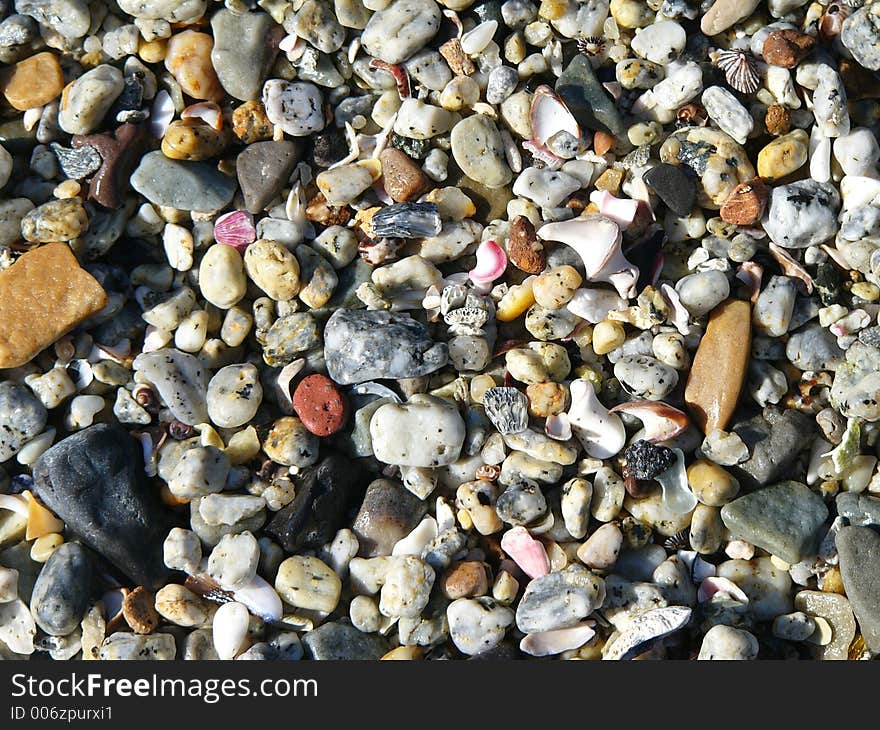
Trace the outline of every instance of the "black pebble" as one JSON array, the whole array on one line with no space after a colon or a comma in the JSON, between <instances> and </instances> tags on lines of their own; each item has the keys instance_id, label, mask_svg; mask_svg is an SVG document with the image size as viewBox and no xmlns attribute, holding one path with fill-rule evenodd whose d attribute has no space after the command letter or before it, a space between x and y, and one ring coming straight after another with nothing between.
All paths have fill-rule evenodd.
<instances>
[{"instance_id":1,"label":"black pebble","mask_svg":"<svg viewBox=\"0 0 880 730\"><path fill-rule=\"evenodd\" d=\"M696 197L696 187L693 181L679 166L675 166L665 163L661 163L644 174L643 178L646 185L656 193L667 207L680 217L688 216L693 208Z\"/></svg>"}]
</instances>

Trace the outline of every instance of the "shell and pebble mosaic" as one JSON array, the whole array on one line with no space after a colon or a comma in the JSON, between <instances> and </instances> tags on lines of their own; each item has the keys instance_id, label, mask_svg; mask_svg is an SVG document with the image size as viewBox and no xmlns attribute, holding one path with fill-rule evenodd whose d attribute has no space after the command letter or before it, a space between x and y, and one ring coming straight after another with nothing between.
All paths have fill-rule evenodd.
<instances>
[{"instance_id":1,"label":"shell and pebble mosaic","mask_svg":"<svg viewBox=\"0 0 880 730\"><path fill-rule=\"evenodd\" d=\"M880 2L774 0L0 0L0 657L70 659L441 659L550 657L564 659L872 659L880 650Z\"/></svg>"}]
</instances>

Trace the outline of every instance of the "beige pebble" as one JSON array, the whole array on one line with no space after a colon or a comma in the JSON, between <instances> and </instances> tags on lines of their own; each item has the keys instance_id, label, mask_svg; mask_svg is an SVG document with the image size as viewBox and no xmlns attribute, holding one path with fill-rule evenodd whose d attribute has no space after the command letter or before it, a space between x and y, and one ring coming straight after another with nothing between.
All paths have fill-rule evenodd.
<instances>
[{"instance_id":1,"label":"beige pebble","mask_svg":"<svg viewBox=\"0 0 880 730\"><path fill-rule=\"evenodd\" d=\"M341 580L331 568L318 558L310 556L292 556L280 564L275 582L275 588L284 601L297 608L327 612L332 612L338 604L342 588Z\"/></svg>"},{"instance_id":2,"label":"beige pebble","mask_svg":"<svg viewBox=\"0 0 880 730\"><path fill-rule=\"evenodd\" d=\"M551 309L557 309L570 301L575 292L582 283L582 278L575 268L567 265L563 265L548 270L538 276L533 282L532 289L535 301L542 306Z\"/></svg>"},{"instance_id":3,"label":"beige pebble","mask_svg":"<svg viewBox=\"0 0 880 730\"><path fill-rule=\"evenodd\" d=\"M223 97L224 93L211 61L211 52L213 48L213 40L210 35L190 30L186 30L173 36L168 40L166 55L164 61L167 69L179 83L183 92L195 99L220 101Z\"/></svg>"},{"instance_id":4,"label":"beige pebble","mask_svg":"<svg viewBox=\"0 0 880 730\"><path fill-rule=\"evenodd\" d=\"M276 301L288 301L294 298L300 290L300 267L296 257L280 243L266 239L259 239L246 249L244 257L245 270L252 281L270 297Z\"/></svg>"}]
</instances>

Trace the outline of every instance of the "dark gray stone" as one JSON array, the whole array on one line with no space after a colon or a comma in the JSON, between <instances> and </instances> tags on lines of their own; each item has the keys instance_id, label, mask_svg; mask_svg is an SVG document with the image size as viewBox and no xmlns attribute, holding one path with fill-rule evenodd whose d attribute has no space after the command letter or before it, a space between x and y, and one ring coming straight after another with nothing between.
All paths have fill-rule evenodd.
<instances>
[{"instance_id":1,"label":"dark gray stone","mask_svg":"<svg viewBox=\"0 0 880 730\"><path fill-rule=\"evenodd\" d=\"M836 541L843 584L851 606L860 626L862 635L868 647L875 652L880 652L880 534L867 527L848 526L841 529L837 536Z\"/></svg>"},{"instance_id":2,"label":"dark gray stone","mask_svg":"<svg viewBox=\"0 0 880 730\"><path fill-rule=\"evenodd\" d=\"M432 373L444 366L448 360L447 344L434 342L429 335L426 327L408 315L395 312L339 309L328 320L324 333L325 345L324 352L329 375L336 382L342 385L360 383L374 379L396 379L416 377Z\"/></svg>"},{"instance_id":3,"label":"dark gray stone","mask_svg":"<svg viewBox=\"0 0 880 730\"><path fill-rule=\"evenodd\" d=\"M821 528L828 516L828 510L821 498L804 485L793 481L789 481L767 487L738 498L722 507L721 517L724 524L736 538L743 539L791 563L797 563L814 553L817 547Z\"/></svg>"},{"instance_id":4,"label":"dark gray stone","mask_svg":"<svg viewBox=\"0 0 880 730\"><path fill-rule=\"evenodd\" d=\"M860 526L880 526L880 499L866 495L849 492L841 492L836 499L836 504L838 515L847 519L851 525Z\"/></svg>"},{"instance_id":5,"label":"dark gray stone","mask_svg":"<svg viewBox=\"0 0 880 730\"><path fill-rule=\"evenodd\" d=\"M789 469L801 451L811 444L815 429L813 420L796 410L790 409L782 411L776 408L767 407L762 414L733 426L732 431L738 434L749 449L750 458L736 467L730 467L737 477L748 487L762 486L791 476Z\"/></svg>"},{"instance_id":6,"label":"dark gray stone","mask_svg":"<svg viewBox=\"0 0 880 730\"><path fill-rule=\"evenodd\" d=\"M660 198L672 212L681 217L689 215L694 205L696 197L696 186L694 180L679 166L662 163L649 170L643 177L645 182Z\"/></svg>"},{"instance_id":7,"label":"dark gray stone","mask_svg":"<svg viewBox=\"0 0 880 730\"><path fill-rule=\"evenodd\" d=\"M141 446L119 425L97 424L66 438L43 453L33 467L35 494L67 525L67 529L124 573L135 583L153 589L161 586L168 572L163 563L163 543L171 524L157 497L157 490L146 483Z\"/></svg>"},{"instance_id":8,"label":"dark gray stone","mask_svg":"<svg viewBox=\"0 0 880 730\"><path fill-rule=\"evenodd\" d=\"M145 155L131 177L131 187L154 204L190 211L211 211L220 210L230 203L237 187L235 180L219 172L215 166L202 162L172 160L159 151L154 151Z\"/></svg>"},{"instance_id":9,"label":"dark gray stone","mask_svg":"<svg viewBox=\"0 0 880 730\"><path fill-rule=\"evenodd\" d=\"M92 586L93 570L92 560L86 548L77 543L65 543L55 550L44 565L38 577L33 590L30 607L36 623L45 633L55 636L66 636L78 627L88 606Z\"/></svg>"},{"instance_id":10,"label":"dark gray stone","mask_svg":"<svg viewBox=\"0 0 880 730\"><path fill-rule=\"evenodd\" d=\"M302 147L296 142L288 140L274 141L269 140L250 144L240 153L236 160L237 177L244 197L246 209L253 214L261 212L276 197L287 182L302 155Z\"/></svg>"},{"instance_id":11,"label":"dark gray stone","mask_svg":"<svg viewBox=\"0 0 880 730\"><path fill-rule=\"evenodd\" d=\"M371 557L390 554L395 543L404 537L416 527L426 512L426 504L400 484L388 479L377 479L368 486L364 498L352 527L358 538L360 547L359 554L363 557Z\"/></svg>"},{"instance_id":12,"label":"dark gray stone","mask_svg":"<svg viewBox=\"0 0 880 730\"><path fill-rule=\"evenodd\" d=\"M587 129L605 131L617 136L623 134L625 128L617 108L597 78L588 58L578 53L564 70L555 85L555 89L582 127Z\"/></svg>"},{"instance_id":13,"label":"dark gray stone","mask_svg":"<svg viewBox=\"0 0 880 730\"><path fill-rule=\"evenodd\" d=\"M384 638L375 634L362 633L351 625L335 622L322 624L318 629L303 634L302 640L307 658L318 660L377 660L390 650L390 646Z\"/></svg>"}]
</instances>

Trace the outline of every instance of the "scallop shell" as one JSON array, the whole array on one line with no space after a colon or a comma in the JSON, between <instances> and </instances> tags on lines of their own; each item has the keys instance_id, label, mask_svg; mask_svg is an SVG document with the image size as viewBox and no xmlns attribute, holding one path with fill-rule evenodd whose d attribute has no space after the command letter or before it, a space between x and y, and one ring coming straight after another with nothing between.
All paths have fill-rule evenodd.
<instances>
[{"instance_id":1,"label":"scallop shell","mask_svg":"<svg viewBox=\"0 0 880 730\"><path fill-rule=\"evenodd\" d=\"M242 254L248 245L256 240L256 232L251 214L245 211L236 210L221 216L214 223L214 237L217 242L232 246Z\"/></svg>"},{"instance_id":2,"label":"scallop shell","mask_svg":"<svg viewBox=\"0 0 880 730\"><path fill-rule=\"evenodd\" d=\"M739 50L726 50L717 52L714 60L716 66L724 72L727 83L736 90L746 94L754 93L758 88L760 79L754 59L749 53Z\"/></svg>"}]
</instances>

